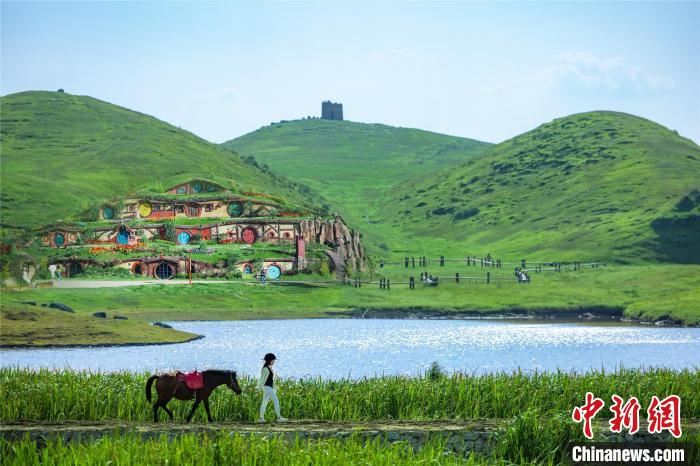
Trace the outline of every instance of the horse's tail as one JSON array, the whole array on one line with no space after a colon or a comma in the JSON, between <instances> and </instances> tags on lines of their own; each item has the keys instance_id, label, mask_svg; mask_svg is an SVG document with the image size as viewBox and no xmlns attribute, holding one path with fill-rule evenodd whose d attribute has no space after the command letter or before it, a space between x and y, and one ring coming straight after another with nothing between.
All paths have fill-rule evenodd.
<instances>
[{"instance_id":1,"label":"horse's tail","mask_svg":"<svg viewBox=\"0 0 700 466\"><path fill-rule=\"evenodd\" d=\"M151 402L151 388L153 383L158 377L157 375L153 375L147 380L146 387L146 398L148 402Z\"/></svg>"}]
</instances>

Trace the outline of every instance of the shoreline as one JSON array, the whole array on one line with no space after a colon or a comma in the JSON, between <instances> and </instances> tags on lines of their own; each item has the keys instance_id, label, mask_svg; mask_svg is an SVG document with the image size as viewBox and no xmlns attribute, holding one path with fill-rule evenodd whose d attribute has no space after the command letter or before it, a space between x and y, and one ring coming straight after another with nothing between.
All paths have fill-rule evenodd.
<instances>
[{"instance_id":1,"label":"shoreline","mask_svg":"<svg viewBox=\"0 0 700 466\"><path fill-rule=\"evenodd\" d=\"M599 307L571 310L535 309L514 308L497 311L452 310L444 311L426 308L358 308L341 311L329 311L325 317L299 317L287 318L283 317L269 318L260 317L249 319L182 319L170 320L166 318L161 320L171 322L210 322L260 320L269 320L348 319L426 320L449 320L506 321L516 323L535 323L539 324L560 323L622 324L671 328L696 328L700 326L687 324L681 320L665 319L654 321L642 320L632 316L626 316L622 307ZM196 335L181 341L162 342L99 343L87 344L78 343L72 344L31 345L25 344L0 344L0 350L23 349L55 349L154 346L182 344L204 339L205 335Z\"/></svg>"},{"instance_id":2,"label":"shoreline","mask_svg":"<svg viewBox=\"0 0 700 466\"><path fill-rule=\"evenodd\" d=\"M615 322L666 327L690 328L699 327L695 325L687 325L684 321L676 319L661 319L656 321L644 320L631 316L625 316L623 307L584 307L574 310L534 309L513 308L496 311L485 311L463 310L444 311L426 308L410 308L406 309L394 308L360 308L338 313L350 318L381 319L446 320L502 320L548 322L606 323Z\"/></svg>"},{"instance_id":3,"label":"shoreline","mask_svg":"<svg viewBox=\"0 0 700 466\"><path fill-rule=\"evenodd\" d=\"M205 338L205 335L197 335L182 341L166 342L152 342L140 343L136 342L128 343L109 343L87 344L46 345L31 345L21 344L17 345L5 344L0 344L0 350L11 349L60 349L83 348L125 347L140 346L150 346L171 345L187 343Z\"/></svg>"}]
</instances>

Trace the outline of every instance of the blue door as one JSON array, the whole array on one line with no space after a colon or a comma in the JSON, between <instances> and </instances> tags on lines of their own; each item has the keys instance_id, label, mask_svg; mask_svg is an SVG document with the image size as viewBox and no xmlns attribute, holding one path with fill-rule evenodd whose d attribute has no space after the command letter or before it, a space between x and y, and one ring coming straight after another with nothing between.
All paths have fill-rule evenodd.
<instances>
[{"instance_id":1,"label":"blue door","mask_svg":"<svg viewBox=\"0 0 700 466\"><path fill-rule=\"evenodd\" d=\"M119 244L126 245L129 243L129 233L127 230L123 229L121 230L120 230L117 236L117 241Z\"/></svg>"},{"instance_id":2,"label":"blue door","mask_svg":"<svg viewBox=\"0 0 700 466\"><path fill-rule=\"evenodd\" d=\"M56 246L57 247L61 247L64 245L65 241L65 236L61 233L56 233L54 236L54 243Z\"/></svg>"},{"instance_id":3,"label":"blue door","mask_svg":"<svg viewBox=\"0 0 700 466\"><path fill-rule=\"evenodd\" d=\"M280 278L281 274L281 270L278 266L272 265L267 268L266 276L269 279L275 280Z\"/></svg>"},{"instance_id":4,"label":"blue door","mask_svg":"<svg viewBox=\"0 0 700 466\"><path fill-rule=\"evenodd\" d=\"M186 232L182 232L178 234L177 239L179 244L183 244L184 245L189 243L191 238L190 234Z\"/></svg>"}]
</instances>

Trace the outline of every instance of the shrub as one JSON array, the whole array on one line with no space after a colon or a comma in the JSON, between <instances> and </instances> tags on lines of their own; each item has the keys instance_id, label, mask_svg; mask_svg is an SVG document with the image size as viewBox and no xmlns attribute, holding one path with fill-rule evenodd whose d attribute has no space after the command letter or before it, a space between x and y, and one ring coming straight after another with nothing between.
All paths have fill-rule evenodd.
<instances>
[{"instance_id":1,"label":"shrub","mask_svg":"<svg viewBox=\"0 0 700 466\"><path fill-rule=\"evenodd\" d=\"M479 213L479 209L477 208L470 208L463 210L454 214L453 216L453 220L455 221L464 220L472 217L475 216Z\"/></svg>"}]
</instances>

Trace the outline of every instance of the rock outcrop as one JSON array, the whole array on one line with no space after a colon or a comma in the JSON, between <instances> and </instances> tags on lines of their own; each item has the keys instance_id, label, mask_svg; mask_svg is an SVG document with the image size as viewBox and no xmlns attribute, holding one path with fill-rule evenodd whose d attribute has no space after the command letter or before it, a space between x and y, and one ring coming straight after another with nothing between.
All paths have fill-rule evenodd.
<instances>
[{"instance_id":1,"label":"rock outcrop","mask_svg":"<svg viewBox=\"0 0 700 466\"><path fill-rule=\"evenodd\" d=\"M303 220L300 224L301 233L304 237L305 241L320 244L325 244L346 261L346 267L360 271L364 271L366 267L366 257L364 248L361 243L359 231L349 229L340 216L335 216L334 220L322 220L318 218L311 220Z\"/></svg>"}]
</instances>

